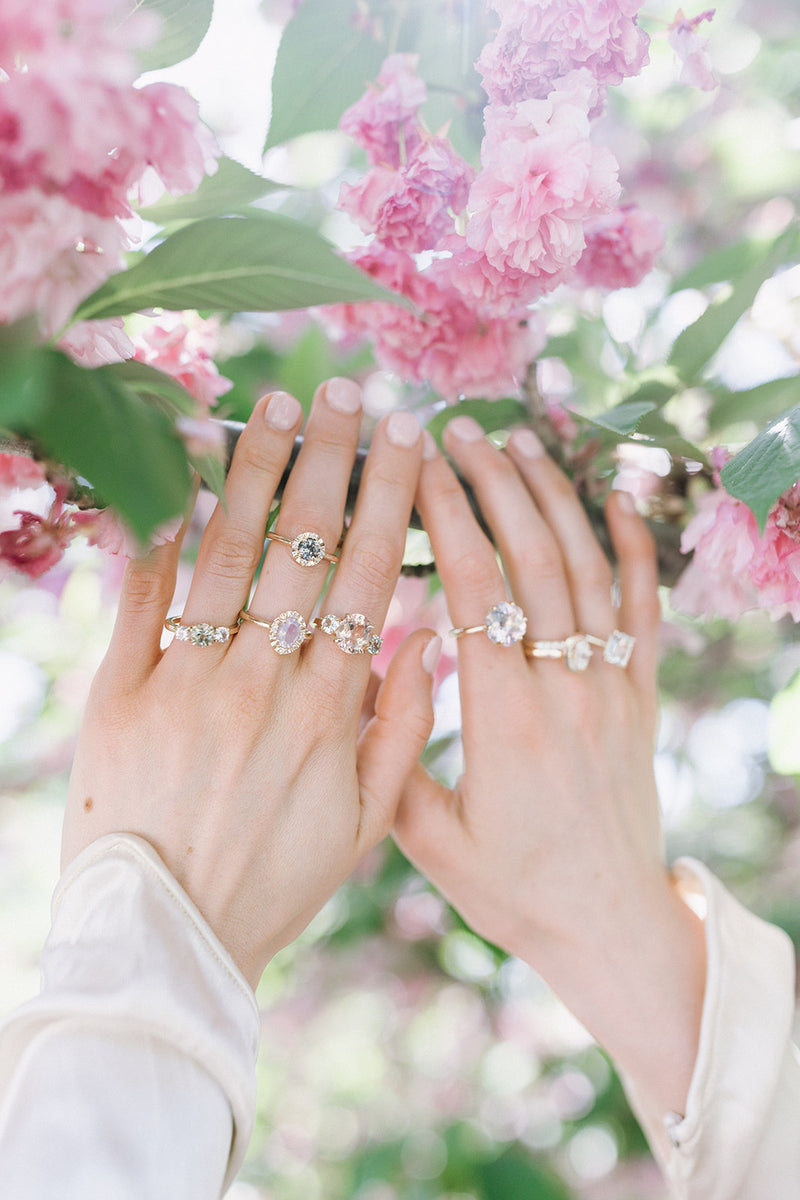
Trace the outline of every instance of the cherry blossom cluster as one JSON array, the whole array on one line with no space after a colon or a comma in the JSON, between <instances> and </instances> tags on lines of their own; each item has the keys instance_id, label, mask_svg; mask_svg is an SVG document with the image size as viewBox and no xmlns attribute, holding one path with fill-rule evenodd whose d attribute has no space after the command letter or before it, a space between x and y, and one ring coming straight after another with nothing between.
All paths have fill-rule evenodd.
<instances>
[{"instance_id":1,"label":"cherry blossom cluster","mask_svg":"<svg viewBox=\"0 0 800 1200\"><path fill-rule=\"evenodd\" d=\"M376 82L344 115L340 124L368 154L369 170L358 183L343 185L339 205L372 240L351 256L369 275L413 301L412 311L381 303L341 306L329 319L333 333L346 341L369 336L380 364L408 380L426 382L449 401L462 396L496 397L516 391L544 341L541 322L531 305L564 282L623 288L638 283L651 268L664 239L659 221L631 205L619 206L618 164L609 150L592 142L592 120L604 109L606 87L640 71L646 61L648 38L636 23L637 0L604 0L590 6L576 0L491 0L501 25L477 62L487 96L479 170L474 172L443 135L429 132L419 114L427 95L413 55L395 53L386 60Z\"/></svg>"},{"instance_id":2,"label":"cherry blossom cluster","mask_svg":"<svg viewBox=\"0 0 800 1200\"><path fill-rule=\"evenodd\" d=\"M205 172L214 171L217 151L212 135L199 121L196 104L183 89L165 82L133 87L139 69L134 51L153 39L158 27L147 13L132 14L128 0L4 0L0 39L0 325L35 312L44 336L50 337L64 326L82 299L122 265L122 253L131 243L131 231L123 222L132 216L131 197L152 202L165 188L176 195L196 189Z\"/></svg>"},{"instance_id":3,"label":"cherry blossom cluster","mask_svg":"<svg viewBox=\"0 0 800 1200\"><path fill-rule=\"evenodd\" d=\"M694 616L720 616L733 620L752 609L765 609L774 620L789 614L794 621L800 621L800 482L783 493L771 508L762 534L749 507L728 493L721 484L719 470L731 455L719 448L714 454L716 486L699 498L695 514L683 531L681 547L684 553L694 552L692 559L672 591L672 603L678 610Z\"/></svg>"}]
</instances>

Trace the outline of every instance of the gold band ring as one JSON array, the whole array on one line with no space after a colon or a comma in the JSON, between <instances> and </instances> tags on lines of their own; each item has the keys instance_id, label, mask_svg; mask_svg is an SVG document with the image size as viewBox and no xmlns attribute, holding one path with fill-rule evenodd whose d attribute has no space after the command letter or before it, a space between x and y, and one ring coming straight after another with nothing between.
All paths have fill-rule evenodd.
<instances>
[{"instance_id":1,"label":"gold band ring","mask_svg":"<svg viewBox=\"0 0 800 1200\"><path fill-rule=\"evenodd\" d=\"M363 614L348 613L342 618L329 614L315 618L311 623L311 627L333 637L338 648L347 654L378 654L382 645L382 638L375 631L372 625Z\"/></svg>"},{"instance_id":2,"label":"gold band ring","mask_svg":"<svg viewBox=\"0 0 800 1200\"><path fill-rule=\"evenodd\" d=\"M301 614L295 610L284 611L272 620L262 619L251 614L246 609L242 609L239 614L240 619L267 629L271 646L277 654L286 655L296 652L306 640L312 636L312 631Z\"/></svg>"},{"instance_id":3,"label":"gold band ring","mask_svg":"<svg viewBox=\"0 0 800 1200\"><path fill-rule=\"evenodd\" d=\"M267 531L265 535L266 540L276 541L289 547L293 558L300 565L306 567L314 566L324 560L334 564L339 563L339 556L327 552L324 540L320 535L313 531L305 531L299 534L293 539L288 538L273 531Z\"/></svg>"},{"instance_id":4,"label":"gold band ring","mask_svg":"<svg viewBox=\"0 0 800 1200\"><path fill-rule=\"evenodd\" d=\"M188 625L184 625L180 616L170 616L164 623L164 628L175 635L175 640L203 647L222 644L227 644L240 628L238 623L234 626L215 626L209 623L203 622Z\"/></svg>"},{"instance_id":5,"label":"gold band ring","mask_svg":"<svg viewBox=\"0 0 800 1200\"><path fill-rule=\"evenodd\" d=\"M549 640L523 641L523 648L527 658L556 659L564 659L568 669L574 672L581 672L586 670L593 656L595 647L603 648L603 661L623 668L628 665L635 642L632 636L615 630L607 640L583 633L577 633L563 640Z\"/></svg>"},{"instance_id":6,"label":"gold band ring","mask_svg":"<svg viewBox=\"0 0 800 1200\"><path fill-rule=\"evenodd\" d=\"M467 627L451 629L450 635L457 638L474 633L485 633L492 642L505 646L514 645L523 639L527 626L527 620L521 608L512 602L502 601L489 610L483 624Z\"/></svg>"}]
</instances>

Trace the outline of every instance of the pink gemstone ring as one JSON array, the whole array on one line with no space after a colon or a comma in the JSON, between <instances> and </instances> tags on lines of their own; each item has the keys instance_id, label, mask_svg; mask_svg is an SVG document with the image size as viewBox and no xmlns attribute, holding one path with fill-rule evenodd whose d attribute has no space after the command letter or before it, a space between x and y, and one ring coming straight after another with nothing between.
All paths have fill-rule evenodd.
<instances>
[{"instance_id":1,"label":"pink gemstone ring","mask_svg":"<svg viewBox=\"0 0 800 1200\"><path fill-rule=\"evenodd\" d=\"M271 646L275 652L281 655L288 655L297 651L306 640L312 636L312 631L301 614L295 610L284 611L272 620L262 619L251 614L243 608L238 615L241 619L267 629Z\"/></svg>"},{"instance_id":2,"label":"pink gemstone ring","mask_svg":"<svg viewBox=\"0 0 800 1200\"><path fill-rule=\"evenodd\" d=\"M338 648L347 654L378 654L382 645L382 638L375 631L372 625L363 614L348 613L342 618L330 613L312 620L311 627L333 637Z\"/></svg>"}]
</instances>

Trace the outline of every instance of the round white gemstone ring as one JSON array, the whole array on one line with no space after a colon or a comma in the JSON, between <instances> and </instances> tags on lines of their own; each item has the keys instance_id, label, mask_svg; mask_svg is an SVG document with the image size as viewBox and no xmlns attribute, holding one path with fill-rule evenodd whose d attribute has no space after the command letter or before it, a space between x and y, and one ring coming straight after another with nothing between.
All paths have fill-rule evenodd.
<instances>
[{"instance_id":1,"label":"round white gemstone ring","mask_svg":"<svg viewBox=\"0 0 800 1200\"><path fill-rule=\"evenodd\" d=\"M508 647L516 644L523 639L527 626L527 620L521 608L510 601L501 601L489 610L482 625L452 629L449 633L456 638L473 633L486 633L489 639L496 644Z\"/></svg>"},{"instance_id":2,"label":"round white gemstone ring","mask_svg":"<svg viewBox=\"0 0 800 1200\"><path fill-rule=\"evenodd\" d=\"M272 531L267 531L265 535L266 540L276 541L289 547L293 558L300 565L306 567L314 566L325 560L333 564L339 563L338 556L327 552L325 542L321 535L313 531L307 530L297 535L294 540Z\"/></svg>"},{"instance_id":3,"label":"round white gemstone ring","mask_svg":"<svg viewBox=\"0 0 800 1200\"><path fill-rule=\"evenodd\" d=\"M164 628L174 634L177 641L189 643L196 646L203 647L227 644L234 635L238 632L239 624L230 627L224 626L215 626L206 622L184 625L180 616L170 616L164 623Z\"/></svg>"}]
</instances>

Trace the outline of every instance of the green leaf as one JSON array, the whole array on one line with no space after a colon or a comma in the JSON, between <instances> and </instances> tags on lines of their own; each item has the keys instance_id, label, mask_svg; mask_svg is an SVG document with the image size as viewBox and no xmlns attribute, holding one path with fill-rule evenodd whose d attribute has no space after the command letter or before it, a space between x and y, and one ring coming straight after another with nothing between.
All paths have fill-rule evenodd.
<instances>
[{"instance_id":1,"label":"green leaf","mask_svg":"<svg viewBox=\"0 0 800 1200\"><path fill-rule=\"evenodd\" d=\"M110 504L143 542L160 524L184 510L191 487L185 448L166 415L141 399L109 366L90 370L77 366L61 353L43 348L39 351L43 360L39 375L40 385L47 388L19 430L34 441L47 456L75 471L93 487L104 503Z\"/></svg>"},{"instance_id":2,"label":"green leaf","mask_svg":"<svg viewBox=\"0 0 800 1200\"><path fill-rule=\"evenodd\" d=\"M518 400L511 398L505 398L493 401L479 399L465 400L442 409L428 423L427 428L436 439L440 441L445 428L450 420L458 416L469 416L476 420L487 433L505 429L529 420L528 409Z\"/></svg>"},{"instance_id":3,"label":"green leaf","mask_svg":"<svg viewBox=\"0 0 800 1200\"><path fill-rule=\"evenodd\" d=\"M651 401L627 400L599 414L596 413L587 418L590 422L614 433L625 435L634 433L643 417L654 410L655 404Z\"/></svg>"},{"instance_id":4,"label":"green leaf","mask_svg":"<svg viewBox=\"0 0 800 1200\"><path fill-rule=\"evenodd\" d=\"M213 0L137 0L132 6L132 12L145 8L157 14L162 20L161 35L156 43L139 51L138 56L142 71L155 70L170 66L191 56L197 50L207 31L213 14Z\"/></svg>"},{"instance_id":5,"label":"green leaf","mask_svg":"<svg viewBox=\"0 0 800 1200\"><path fill-rule=\"evenodd\" d=\"M246 217L208 218L180 228L127 271L114 275L79 307L76 319L118 316L153 307L176 311L194 309L226 313L287 310L336 302L380 299L405 304L402 298L374 284L368 276L338 256L330 244L306 225L266 211Z\"/></svg>"},{"instance_id":6,"label":"green leaf","mask_svg":"<svg viewBox=\"0 0 800 1200\"><path fill-rule=\"evenodd\" d=\"M674 281L670 289L671 293L689 289L700 289L716 283L734 280L761 261L765 253L768 253L773 243L773 239L746 239L714 251L700 260L695 265Z\"/></svg>"},{"instance_id":7,"label":"green leaf","mask_svg":"<svg viewBox=\"0 0 800 1200\"><path fill-rule=\"evenodd\" d=\"M714 433L730 425L749 420L759 424L786 410L800 393L800 376L791 376L770 381L743 391L731 391L721 386L709 389L714 399L708 415L709 432Z\"/></svg>"},{"instance_id":8,"label":"green leaf","mask_svg":"<svg viewBox=\"0 0 800 1200\"><path fill-rule=\"evenodd\" d=\"M738 278L729 293L722 299L713 301L699 319L682 332L675 341L669 360L687 386L697 382L704 366L712 359L736 324L752 304L761 286L784 263L791 260L798 250L798 231L794 227L776 238L764 251L763 255Z\"/></svg>"},{"instance_id":9,"label":"green leaf","mask_svg":"<svg viewBox=\"0 0 800 1200\"><path fill-rule=\"evenodd\" d=\"M211 217L241 213L245 212L251 203L270 193L284 188L256 174L234 160L223 156L218 162L218 169L214 175L205 176L197 190L185 196L173 197L167 194L155 204L140 210L141 217L163 226Z\"/></svg>"},{"instance_id":10,"label":"green leaf","mask_svg":"<svg viewBox=\"0 0 800 1200\"><path fill-rule=\"evenodd\" d=\"M272 114L265 150L305 133L336 128L341 115L364 91L368 82L376 78L388 50L355 24L356 0L305 0L284 30L278 52L272 81Z\"/></svg>"},{"instance_id":11,"label":"green leaf","mask_svg":"<svg viewBox=\"0 0 800 1200\"><path fill-rule=\"evenodd\" d=\"M769 722L769 761L774 771L785 775L800 775L800 740L797 735L800 724L800 672L787 687L775 695L770 705Z\"/></svg>"},{"instance_id":12,"label":"green leaf","mask_svg":"<svg viewBox=\"0 0 800 1200\"><path fill-rule=\"evenodd\" d=\"M506 1151L494 1161L479 1165L477 1172L480 1181L483 1200L573 1200L573 1194L560 1180L538 1165L522 1150L514 1146Z\"/></svg>"},{"instance_id":13,"label":"green leaf","mask_svg":"<svg viewBox=\"0 0 800 1200\"><path fill-rule=\"evenodd\" d=\"M30 421L35 420L40 413L48 395L52 369L51 359L38 346L6 344L0 347L0 426L11 432L18 432Z\"/></svg>"},{"instance_id":14,"label":"green leaf","mask_svg":"<svg viewBox=\"0 0 800 1200\"><path fill-rule=\"evenodd\" d=\"M792 408L763 430L725 465L721 473L722 482L729 493L747 504L754 514L762 532L770 509L781 494L800 480L800 404Z\"/></svg>"}]
</instances>

